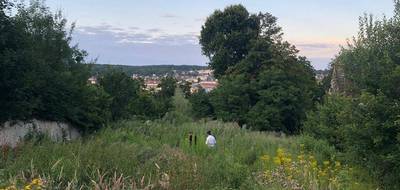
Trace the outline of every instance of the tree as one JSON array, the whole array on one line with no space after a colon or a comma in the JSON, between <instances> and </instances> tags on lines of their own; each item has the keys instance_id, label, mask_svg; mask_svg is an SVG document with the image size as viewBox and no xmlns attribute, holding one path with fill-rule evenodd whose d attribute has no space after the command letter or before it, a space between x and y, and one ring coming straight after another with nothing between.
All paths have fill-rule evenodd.
<instances>
[{"instance_id":1,"label":"tree","mask_svg":"<svg viewBox=\"0 0 400 190\"><path fill-rule=\"evenodd\" d=\"M96 117L91 117L97 114L96 109L88 108L86 102L92 94L91 90L87 88L87 80L89 76L90 67L85 60L86 52L79 49L75 46L70 46L71 38L70 31L66 31L66 22L61 13L53 15L45 5L38 1L32 1L31 6L26 7L22 4L15 9L11 9L16 13L11 16L6 16L4 8L10 7L7 1L1 1L0 22L0 45L0 113L0 121L17 120L41 119L67 122L83 130L90 128L100 127L102 122ZM95 112L86 113L91 110Z\"/></svg>"},{"instance_id":2,"label":"tree","mask_svg":"<svg viewBox=\"0 0 400 190\"><path fill-rule=\"evenodd\" d=\"M252 40L256 39L260 31L259 25L259 21L256 15L250 15L246 9L241 5L228 6L224 11L217 10L210 16L208 18L201 31L200 43L202 47L203 54L210 58L209 66L214 70L215 77L220 78L230 66L237 64L242 59L243 59L248 52L249 47Z\"/></svg>"},{"instance_id":3,"label":"tree","mask_svg":"<svg viewBox=\"0 0 400 190\"><path fill-rule=\"evenodd\" d=\"M248 111L252 104L251 103L252 99L250 93L251 93L249 81L244 74L240 75L231 75L223 77L220 81L220 84L218 88L211 92L210 100L215 113L216 117L225 121L231 121L239 123L241 126L246 123L246 116Z\"/></svg>"},{"instance_id":4,"label":"tree","mask_svg":"<svg viewBox=\"0 0 400 190\"><path fill-rule=\"evenodd\" d=\"M268 13L250 14L242 5L228 6L224 11L217 11L208 18L202 29L200 42L204 52L210 59L210 65L218 75L220 86L212 93L211 100L217 118L227 121L235 121L241 125L248 124L251 128L259 130L281 131L292 134L300 132L302 123L305 118L305 112L312 107L315 99L317 86L314 71L309 62L303 57L297 55L298 50L287 42L282 40L281 28L276 23L277 18Z\"/></svg>"},{"instance_id":5,"label":"tree","mask_svg":"<svg viewBox=\"0 0 400 190\"><path fill-rule=\"evenodd\" d=\"M191 86L192 86L191 82L186 81L182 81L179 86L180 90L181 89L185 96L185 98L189 98L191 94Z\"/></svg>"},{"instance_id":6,"label":"tree","mask_svg":"<svg viewBox=\"0 0 400 190\"><path fill-rule=\"evenodd\" d=\"M360 18L359 32L348 45L343 48L333 61L334 66L341 67L341 73L346 83L343 88L345 92L340 94L334 94L325 98L315 111L308 114L308 118L305 124L305 132L317 138L326 140L344 153L348 161L369 169L379 180L384 189L399 189L400 157L400 127L399 123L400 107L400 95L399 91L400 77L400 59L399 55L400 49L400 1L395 0L395 15L390 19L374 20L372 15L366 15Z\"/></svg>"},{"instance_id":7,"label":"tree","mask_svg":"<svg viewBox=\"0 0 400 190\"><path fill-rule=\"evenodd\" d=\"M163 78L158 86L158 87L162 88L161 89L158 93L159 96L163 98L170 98L174 95L176 87L176 80L172 77L167 77Z\"/></svg>"},{"instance_id":8,"label":"tree","mask_svg":"<svg viewBox=\"0 0 400 190\"><path fill-rule=\"evenodd\" d=\"M124 72L111 69L103 75L100 79L99 83L105 91L107 93L111 96L112 101L111 102L110 108L112 120L126 119L133 116L133 114L135 107L131 107L130 104L133 101L139 98L141 87L140 82L132 79L127 75Z\"/></svg>"},{"instance_id":9,"label":"tree","mask_svg":"<svg viewBox=\"0 0 400 190\"><path fill-rule=\"evenodd\" d=\"M161 82L158 87L162 88L161 89L160 91L155 94L155 102L157 110L157 113L162 117L166 113L172 110L173 109L172 98L175 94L176 87L177 87L176 81L177 80L172 77L166 77L161 80Z\"/></svg>"},{"instance_id":10,"label":"tree","mask_svg":"<svg viewBox=\"0 0 400 190\"><path fill-rule=\"evenodd\" d=\"M210 94L206 93L204 89L200 88L197 92L193 93L189 98L189 100L192 105L192 112L194 117L198 119L202 118L213 117L213 109L210 98Z\"/></svg>"}]
</instances>

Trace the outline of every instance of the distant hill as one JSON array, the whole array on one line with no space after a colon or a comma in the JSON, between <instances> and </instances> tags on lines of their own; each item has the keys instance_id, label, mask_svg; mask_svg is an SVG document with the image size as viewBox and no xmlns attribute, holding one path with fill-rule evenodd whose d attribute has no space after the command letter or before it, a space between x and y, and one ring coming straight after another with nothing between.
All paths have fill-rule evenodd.
<instances>
[{"instance_id":1,"label":"distant hill","mask_svg":"<svg viewBox=\"0 0 400 190\"><path fill-rule=\"evenodd\" d=\"M100 74L104 72L108 69L110 68L118 70L121 70L129 75L131 75L135 74L147 76L152 75L154 74L158 76L167 74L171 74L175 71L179 73L184 72L196 70L201 70L208 69L208 67L206 66L190 65L160 65L138 66L119 65L97 64L93 64L92 69L91 71L92 75ZM315 70L316 74L322 74L327 75L329 72L329 70Z\"/></svg>"},{"instance_id":2,"label":"distant hill","mask_svg":"<svg viewBox=\"0 0 400 190\"><path fill-rule=\"evenodd\" d=\"M94 75L102 73L108 69L110 68L114 69L121 70L129 75L135 74L148 76L149 75L154 75L152 74L159 75L171 74L175 71L179 73L187 71L196 70L201 70L209 68L207 66L189 65L159 65L141 66L137 66L117 65L95 64L92 67L92 75Z\"/></svg>"},{"instance_id":3,"label":"distant hill","mask_svg":"<svg viewBox=\"0 0 400 190\"><path fill-rule=\"evenodd\" d=\"M316 75L317 74L327 75L332 71L330 69L326 69L324 70L315 70Z\"/></svg>"}]
</instances>

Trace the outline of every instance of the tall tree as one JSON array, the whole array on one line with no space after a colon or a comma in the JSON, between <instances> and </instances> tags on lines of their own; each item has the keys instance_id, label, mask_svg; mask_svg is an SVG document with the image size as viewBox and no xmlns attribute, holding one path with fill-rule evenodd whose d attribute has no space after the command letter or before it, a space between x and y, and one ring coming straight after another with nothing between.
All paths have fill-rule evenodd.
<instances>
[{"instance_id":1,"label":"tall tree","mask_svg":"<svg viewBox=\"0 0 400 190\"><path fill-rule=\"evenodd\" d=\"M277 19L269 13L249 14L242 5L228 6L224 11L217 11L209 17L203 27L200 42L203 48L203 52L210 58L210 66L214 69L219 79L220 85L212 94L211 100L217 117L227 121L237 121L240 125L247 124L253 129L264 130L283 131L287 133L298 133L305 118L305 111L312 107L316 88L316 84L314 71L309 62L303 57L297 55L298 50L283 39L281 29L276 23Z\"/></svg>"},{"instance_id":2,"label":"tall tree","mask_svg":"<svg viewBox=\"0 0 400 190\"><path fill-rule=\"evenodd\" d=\"M203 53L210 59L209 65L214 71L214 75L218 78L225 74L226 70L231 66L237 64L240 60L244 58L248 51L251 41L257 37L260 31L259 22L256 15L250 15L246 9L241 5L228 6L224 11L217 10L210 16L207 19L206 23L202 27L200 41Z\"/></svg>"},{"instance_id":3,"label":"tall tree","mask_svg":"<svg viewBox=\"0 0 400 190\"><path fill-rule=\"evenodd\" d=\"M112 99L110 107L111 115L113 120L126 119L133 116L134 110L129 109L136 109L130 106L130 103L139 98L141 87L140 82L131 78L123 72L111 69L103 75L100 79L99 83L106 92L110 95Z\"/></svg>"},{"instance_id":4,"label":"tall tree","mask_svg":"<svg viewBox=\"0 0 400 190\"><path fill-rule=\"evenodd\" d=\"M87 87L87 80L89 76L89 65L85 63L86 52L79 49L75 46L70 46L71 38L70 31L66 29L66 21L60 13L53 15L46 6L39 1L32 1L30 6L26 7L22 4L12 11L12 16L6 16L4 8L8 5L7 1L1 1L0 26L1 33L0 34L0 111L0 120L3 121L17 119L30 119L35 118L40 119L62 121L68 122L83 129L89 128L101 125L102 121L95 117L97 109L89 109L86 100L92 95L91 91ZM88 110L95 111L89 113Z\"/></svg>"}]
</instances>

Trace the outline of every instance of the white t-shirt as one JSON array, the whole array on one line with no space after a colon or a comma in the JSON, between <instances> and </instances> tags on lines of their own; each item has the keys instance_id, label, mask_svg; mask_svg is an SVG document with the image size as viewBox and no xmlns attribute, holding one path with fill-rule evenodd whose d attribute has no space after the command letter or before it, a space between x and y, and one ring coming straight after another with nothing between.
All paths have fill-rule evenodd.
<instances>
[{"instance_id":1,"label":"white t-shirt","mask_svg":"<svg viewBox=\"0 0 400 190\"><path fill-rule=\"evenodd\" d=\"M206 139L206 145L208 145L210 147L214 147L216 144L216 140L214 136L212 135L208 135L208 137Z\"/></svg>"}]
</instances>

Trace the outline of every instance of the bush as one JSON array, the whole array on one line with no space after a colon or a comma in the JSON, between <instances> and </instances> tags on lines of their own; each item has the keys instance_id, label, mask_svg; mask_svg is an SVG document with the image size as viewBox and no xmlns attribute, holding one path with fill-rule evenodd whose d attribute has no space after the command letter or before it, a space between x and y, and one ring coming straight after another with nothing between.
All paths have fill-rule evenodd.
<instances>
[{"instance_id":1,"label":"bush","mask_svg":"<svg viewBox=\"0 0 400 190\"><path fill-rule=\"evenodd\" d=\"M400 152L399 128L400 102L389 98L381 93L377 95L373 95L369 93L362 93L361 97L351 100L349 98L331 97L327 98L325 104L319 106L317 111L309 114L309 118L305 125L305 132L318 139L325 139L339 150L344 153L348 161L367 168L379 178L381 182L386 188L397 189L399 185L400 160L398 156Z\"/></svg>"}]
</instances>

